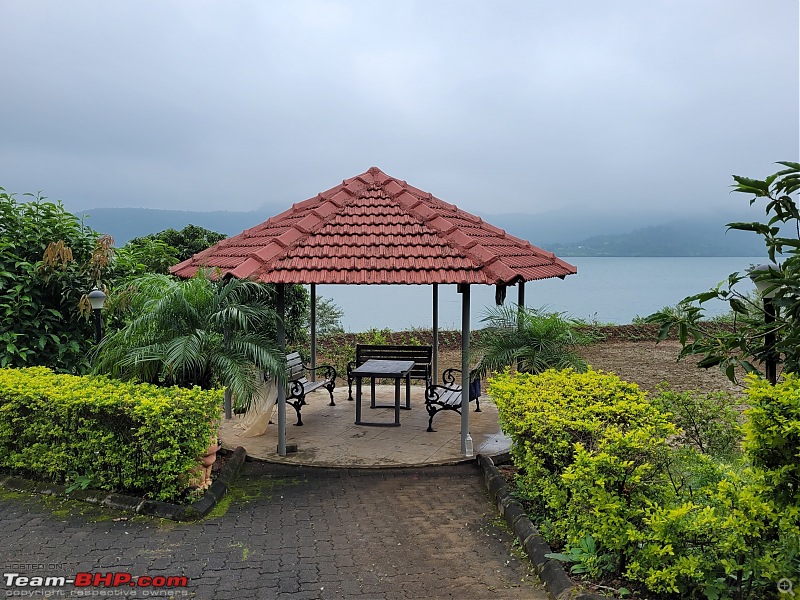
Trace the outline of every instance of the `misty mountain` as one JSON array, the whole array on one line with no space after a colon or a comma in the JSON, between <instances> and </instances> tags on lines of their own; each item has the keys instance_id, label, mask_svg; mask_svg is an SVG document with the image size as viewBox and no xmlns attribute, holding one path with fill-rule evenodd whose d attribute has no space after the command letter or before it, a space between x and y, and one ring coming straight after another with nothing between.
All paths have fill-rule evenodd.
<instances>
[{"instance_id":1,"label":"misty mountain","mask_svg":"<svg viewBox=\"0 0 800 600\"><path fill-rule=\"evenodd\" d=\"M677 256L686 257L709 256L756 256L765 253L765 245L761 237L750 232L728 231L716 221L710 222L701 222L689 220L680 220L660 225L644 227L625 234L608 234L592 236L579 242L565 244L559 243L549 244L544 247L560 256Z\"/></svg>"},{"instance_id":2,"label":"misty mountain","mask_svg":"<svg viewBox=\"0 0 800 600\"><path fill-rule=\"evenodd\" d=\"M76 212L77 217L83 218L85 224L100 233L114 236L115 245L122 246L130 239L162 231L171 228L179 230L191 224L224 234L230 237L256 225L281 212L286 209L265 206L255 211L192 211L137 208L97 208Z\"/></svg>"},{"instance_id":3,"label":"misty mountain","mask_svg":"<svg viewBox=\"0 0 800 600\"><path fill-rule=\"evenodd\" d=\"M534 244L563 256L757 256L764 252L760 236L745 232L727 231L724 224L735 221L751 221L760 216L754 211L732 211L726 214L698 215L690 219L677 219L665 213L605 213L574 212L565 210L538 214L507 214L485 215L486 221ZM77 212L86 224L98 232L113 235L117 246L121 246L130 239L171 228L180 229L191 224L232 236L252 227L285 210L284 206L265 205L254 211L190 211L135 208L99 208Z\"/></svg>"}]
</instances>

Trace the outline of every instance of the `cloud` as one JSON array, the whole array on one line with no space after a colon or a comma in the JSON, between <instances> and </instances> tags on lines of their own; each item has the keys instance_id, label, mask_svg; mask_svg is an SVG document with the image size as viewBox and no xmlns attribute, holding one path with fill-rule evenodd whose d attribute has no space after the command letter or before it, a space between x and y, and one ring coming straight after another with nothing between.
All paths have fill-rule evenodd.
<instances>
[{"instance_id":1,"label":"cloud","mask_svg":"<svg viewBox=\"0 0 800 600\"><path fill-rule=\"evenodd\" d=\"M730 0L580 3L413 1L399 3L308 1L286 3L155 1L122 4L80 0L58 3L33 0L4 5L0 28L7 51L0 56L5 92L1 95L0 184L13 192L44 190L74 210L106 205L249 210L268 202L292 203L307 198L373 165L476 213L535 212L556 208L625 210L648 206L688 211L729 205L730 174L767 175L776 160L798 159L798 6L781 0Z\"/></svg>"}]
</instances>

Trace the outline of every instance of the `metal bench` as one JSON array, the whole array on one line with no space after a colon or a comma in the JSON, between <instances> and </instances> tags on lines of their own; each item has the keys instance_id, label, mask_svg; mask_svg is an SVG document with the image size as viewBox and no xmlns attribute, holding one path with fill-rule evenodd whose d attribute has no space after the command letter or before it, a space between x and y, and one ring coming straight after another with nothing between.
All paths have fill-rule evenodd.
<instances>
[{"instance_id":1,"label":"metal bench","mask_svg":"<svg viewBox=\"0 0 800 600\"><path fill-rule=\"evenodd\" d=\"M309 393L323 387L328 390L330 397L330 406L335 406L333 392L335 387L336 371L334 367L329 365L322 365L312 369L308 366L304 365L299 353L295 352L286 355L287 394L286 401L293 406L297 414L297 426L302 426L301 409L306 404L305 397ZM324 378L314 381L309 381L306 376L306 372L320 371Z\"/></svg>"},{"instance_id":2,"label":"metal bench","mask_svg":"<svg viewBox=\"0 0 800 600\"><path fill-rule=\"evenodd\" d=\"M448 369L443 372L442 384L431 384L426 387L425 400L426 409L429 415L429 423L427 431L432 432L436 431L432 428L432 422L435 415L442 410L451 410L461 414L462 396L462 386L456 382L461 380L460 374L463 372L459 369ZM481 412L479 398L481 393L479 377L474 377L470 383L469 400L476 402L476 412Z\"/></svg>"},{"instance_id":3,"label":"metal bench","mask_svg":"<svg viewBox=\"0 0 800 600\"><path fill-rule=\"evenodd\" d=\"M421 379L425 381L425 386L430 385L432 378L432 346L417 345L413 346L373 345L357 344L356 349L356 360L348 363L347 368L349 394L348 399L353 400L352 390L353 378L351 374L354 369L370 360L394 360L399 361L412 360L416 363L409 376L412 379Z\"/></svg>"}]
</instances>

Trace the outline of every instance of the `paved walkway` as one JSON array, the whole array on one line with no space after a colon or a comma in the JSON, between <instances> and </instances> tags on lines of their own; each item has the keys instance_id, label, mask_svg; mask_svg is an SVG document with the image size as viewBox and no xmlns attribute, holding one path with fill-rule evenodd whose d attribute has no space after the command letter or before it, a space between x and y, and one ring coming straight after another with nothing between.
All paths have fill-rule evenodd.
<instances>
[{"instance_id":1,"label":"paved walkway","mask_svg":"<svg viewBox=\"0 0 800 600\"><path fill-rule=\"evenodd\" d=\"M401 427L379 427L355 425L355 401L349 401L347 386L334 389L335 406L330 407L327 390L310 393L302 410L303 427L296 427L296 411L287 404L287 444L297 444L298 451L282 457L277 454L277 416L262 436L246 437L241 417L222 422L220 436L223 446L230 449L243 445L249 456L269 461L310 466L362 468L446 464L467 460L461 453L460 436L461 418L458 413L448 410L439 412L432 421L436 432L427 432L428 416L424 403L424 386L411 385L411 410L400 410ZM482 412L475 412L475 402L470 403L469 421L474 453L495 456L509 451L512 442L499 428L497 408L490 397L484 394L480 399ZM385 408L369 409L370 387L365 384L362 402L362 419L370 421L394 422L394 410ZM394 385L377 385L376 400L378 405L394 404ZM402 388L401 397L404 405L406 390Z\"/></svg>"},{"instance_id":2,"label":"paved walkway","mask_svg":"<svg viewBox=\"0 0 800 600\"><path fill-rule=\"evenodd\" d=\"M248 462L228 498L228 511L195 524L178 524L139 517L126 521L112 520L121 516L85 504L2 493L0 497L0 559L4 573L15 572L34 577L74 576L78 572L129 572L134 576L187 576L187 587L167 590L124 587L104 590L81 588L87 592L118 592L114 597L161 597L211 599L303 600L336 598L373 599L481 598L546 600L547 596L524 556L512 551L512 536L501 526L474 464L404 469L376 470L321 469ZM79 589L69 586L51 589L53 597L73 597ZM4 578L0 586L5 591L33 591L36 587L9 589Z\"/></svg>"}]
</instances>

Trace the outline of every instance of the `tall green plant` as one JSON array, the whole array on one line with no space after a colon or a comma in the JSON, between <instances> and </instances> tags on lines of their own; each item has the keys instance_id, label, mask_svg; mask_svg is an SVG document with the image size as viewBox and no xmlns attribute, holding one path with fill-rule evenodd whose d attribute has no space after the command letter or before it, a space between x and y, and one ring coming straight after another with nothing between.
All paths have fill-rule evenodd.
<instances>
[{"instance_id":1,"label":"tall green plant","mask_svg":"<svg viewBox=\"0 0 800 600\"><path fill-rule=\"evenodd\" d=\"M0 367L45 365L59 371L78 373L88 368L86 356L93 340L91 324L80 315L79 304L82 297L96 285L107 262L108 238L101 242L98 234L82 224L59 203L47 202L43 195L24 194L31 199L23 203L0 187Z\"/></svg>"},{"instance_id":2,"label":"tall green plant","mask_svg":"<svg viewBox=\"0 0 800 600\"><path fill-rule=\"evenodd\" d=\"M281 354L274 337L276 319L269 288L256 282L234 279L214 281L200 274L188 280L179 280L163 275L147 275L133 281L129 309L132 317L123 328L108 335L94 353L94 372L115 376L120 379L186 387L199 386L204 389L220 386L228 387L240 403L248 403L255 392L258 380L262 372L281 382L285 377L285 359Z\"/></svg>"},{"instance_id":3,"label":"tall green plant","mask_svg":"<svg viewBox=\"0 0 800 600\"><path fill-rule=\"evenodd\" d=\"M487 374L516 364L520 372L539 373L551 368L560 369L571 368L579 372L585 372L587 365L574 351L575 347L589 343L591 338L577 329L574 323L564 318L558 313L549 313L539 310L511 305L495 307L488 310L482 321L487 324L476 344L476 350L481 357L476 368L477 373Z\"/></svg>"},{"instance_id":4,"label":"tall green plant","mask_svg":"<svg viewBox=\"0 0 800 600\"><path fill-rule=\"evenodd\" d=\"M717 366L733 381L739 371L760 373L760 364L769 358L783 362L784 373L800 373L800 210L797 204L797 194L800 189L800 162L779 162L786 168L760 180L736 176L733 191L752 196L750 204L762 203L767 222L737 222L726 225L730 229L752 232L763 237L768 259L779 267L764 272L758 276L773 294L777 315L773 322L766 322L763 304L740 289L743 280L749 283L749 274L736 272L713 289L684 298L675 312L661 311L648 317L648 321L661 324L659 338L664 339L675 329L682 347L679 357L699 356L698 366L705 368ZM731 327L725 330L707 325L703 304L713 300L728 302L735 316Z\"/></svg>"}]
</instances>

